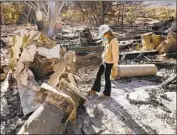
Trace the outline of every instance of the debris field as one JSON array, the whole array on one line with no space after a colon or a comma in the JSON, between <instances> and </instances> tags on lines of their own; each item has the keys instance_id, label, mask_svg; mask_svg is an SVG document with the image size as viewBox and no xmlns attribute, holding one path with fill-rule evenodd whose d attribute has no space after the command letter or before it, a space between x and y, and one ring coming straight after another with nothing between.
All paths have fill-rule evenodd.
<instances>
[{"instance_id":1,"label":"debris field","mask_svg":"<svg viewBox=\"0 0 177 135\"><path fill-rule=\"evenodd\" d=\"M88 97L86 93L91 87L95 78L97 69L101 61L101 53L103 48L100 41L96 39L98 29L95 27L74 26L63 26L61 31L57 33L54 37L49 38L43 33L37 30L37 26L28 24L30 25L13 26L2 26L1 39L1 116L1 134L36 134L41 133L52 134L176 134L176 51L176 37L173 31L168 32L164 37L154 33L162 31L159 27L166 27L163 25L158 25L150 32L143 31L135 33L140 37L134 37L128 32L124 34L115 32L119 29L117 26L111 27L119 39L120 49L120 55L118 69L120 77L112 79L112 88L111 97L106 99L100 99L99 94ZM105 83L103 76L102 81L102 91ZM134 68L133 72L127 70L130 68Z\"/></svg>"}]
</instances>

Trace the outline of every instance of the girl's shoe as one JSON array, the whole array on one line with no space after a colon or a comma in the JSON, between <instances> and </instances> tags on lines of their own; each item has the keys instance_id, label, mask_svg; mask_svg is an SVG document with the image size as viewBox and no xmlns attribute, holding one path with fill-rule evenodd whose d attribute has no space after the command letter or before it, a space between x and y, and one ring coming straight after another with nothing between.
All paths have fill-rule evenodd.
<instances>
[{"instance_id":1,"label":"girl's shoe","mask_svg":"<svg viewBox=\"0 0 177 135\"><path fill-rule=\"evenodd\" d=\"M111 97L103 94L102 95L101 93L100 98L105 99L105 98L109 98Z\"/></svg>"},{"instance_id":2,"label":"girl's shoe","mask_svg":"<svg viewBox=\"0 0 177 135\"><path fill-rule=\"evenodd\" d=\"M91 95L95 95L96 93L96 91L92 90L91 90L87 92L88 96Z\"/></svg>"}]
</instances>

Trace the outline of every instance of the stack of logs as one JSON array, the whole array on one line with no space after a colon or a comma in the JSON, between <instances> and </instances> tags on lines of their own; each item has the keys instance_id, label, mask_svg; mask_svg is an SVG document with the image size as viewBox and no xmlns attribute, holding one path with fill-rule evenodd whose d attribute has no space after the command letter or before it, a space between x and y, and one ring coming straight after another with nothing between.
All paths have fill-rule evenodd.
<instances>
[{"instance_id":1,"label":"stack of logs","mask_svg":"<svg viewBox=\"0 0 177 135\"><path fill-rule=\"evenodd\" d=\"M142 34L141 36L142 42L142 46L141 51L146 51L144 50L150 51L154 49L159 53L161 54L164 53L169 53L176 52L177 47L176 40L176 33L172 31L170 31L167 36L166 39L163 39L161 35L157 35L152 33L153 32ZM137 44L136 49L136 50L140 50Z\"/></svg>"},{"instance_id":2,"label":"stack of logs","mask_svg":"<svg viewBox=\"0 0 177 135\"><path fill-rule=\"evenodd\" d=\"M37 31L30 31L22 35L15 35L13 38L11 53L10 68L13 73L15 79L16 79L19 91L21 103L24 115L26 115L33 112L29 118L22 127L18 133L19 134L60 134L64 133L68 123L75 121L76 117L76 111L79 106L83 104L83 103L86 98L82 92L78 89L76 79L78 77L75 73L76 56L75 52L71 51L67 52L65 48L62 48L43 34Z\"/></svg>"}]
</instances>

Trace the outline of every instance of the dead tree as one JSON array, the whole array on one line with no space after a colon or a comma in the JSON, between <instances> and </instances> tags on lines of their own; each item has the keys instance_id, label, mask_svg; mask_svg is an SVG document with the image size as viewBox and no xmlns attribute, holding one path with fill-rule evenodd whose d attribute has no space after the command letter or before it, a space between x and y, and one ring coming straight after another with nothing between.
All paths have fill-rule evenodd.
<instances>
[{"instance_id":1,"label":"dead tree","mask_svg":"<svg viewBox=\"0 0 177 135\"><path fill-rule=\"evenodd\" d=\"M79 6L79 9L84 17L81 17L85 19L90 19L92 18L97 26L101 25L102 24L105 22L105 18L106 14L112 6L112 2L107 1L103 1L95 2L97 1L91 2L93 1L90 1L86 2L75 2L73 3L74 7L73 11L74 10L77 9ZM88 14L89 13L91 14Z\"/></svg>"},{"instance_id":2,"label":"dead tree","mask_svg":"<svg viewBox=\"0 0 177 135\"><path fill-rule=\"evenodd\" d=\"M53 1L55 2L49 1L25 1L25 5L26 4L31 8L37 13L38 11L42 11L42 16L44 16L44 18L41 18L43 19L39 21L43 21L41 22L46 21L50 22L49 23L48 34L48 36L53 36L54 34L54 30L56 23L57 20L60 14L61 10L63 7L65 3L65 1L60 1L62 2L58 1L59 2Z\"/></svg>"}]
</instances>

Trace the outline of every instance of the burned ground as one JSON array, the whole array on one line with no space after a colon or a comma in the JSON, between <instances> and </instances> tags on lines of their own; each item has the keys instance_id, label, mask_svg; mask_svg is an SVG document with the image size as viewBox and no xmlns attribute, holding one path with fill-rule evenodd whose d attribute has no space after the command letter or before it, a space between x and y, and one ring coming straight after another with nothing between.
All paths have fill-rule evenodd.
<instances>
[{"instance_id":1,"label":"burned ground","mask_svg":"<svg viewBox=\"0 0 177 135\"><path fill-rule=\"evenodd\" d=\"M155 76L138 77L124 78L119 78L112 82L112 94L110 99L101 99L97 96L90 96L89 102L85 102L84 105L79 107L77 114L77 120L73 125L69 125L65 132L67 134L96 134L94 133L103 134L113 133L116 134L130 134L135 133L133 134L151 133L156 134L168 133L172 134L176 133L175 129L176 125L176 85L174 81L169 84L163 88L157 86L163 83L167 79L175 74L176 68L176 61L174 58L164 57L158 54L153 55L149 54L150 55L142 55L131 59L126 57L121 59L119 64L123 65L126 64L143 64L152 63L156 64L158 71ZM21 106L20 99L18 91L15 80L12 77L9 82L10 82L10 87L6 88L5 81L1 83L1 133L6 134L16 134L24 123L29 117L30 114L24 117ZM99 65L100 57L94 56L94 60L91 56L91 60L81 61L80 65L77 68L77 73L82 79L77 81L79 89L85 91L89 91L94 79L95 71ZM9 46L7 41L6 46L1 48L2 54L1 65L8 65L9 59ZM61 44L66 43L66 39L67 39L68 44L77 43L79 36L65 34L66 38L58 40ZM11 30L6 31L4 26L4 41L12 35L12 27ZM132 50L131 46L120 51L124 52L128 50ZM140 98L130 98L132 94ZM93 36L96 35L94 29L91 31ZM102 80L102 90L104 86L104 77ZM145 95L140 95L142 90ZM78 52L77 57L81 56ZM84 52L83 54L88 54L88 52ZM72 49L72 47L68 47L68 49ZM140 90L140 94L138 93Z\"/></svg>"}]
</instances>

